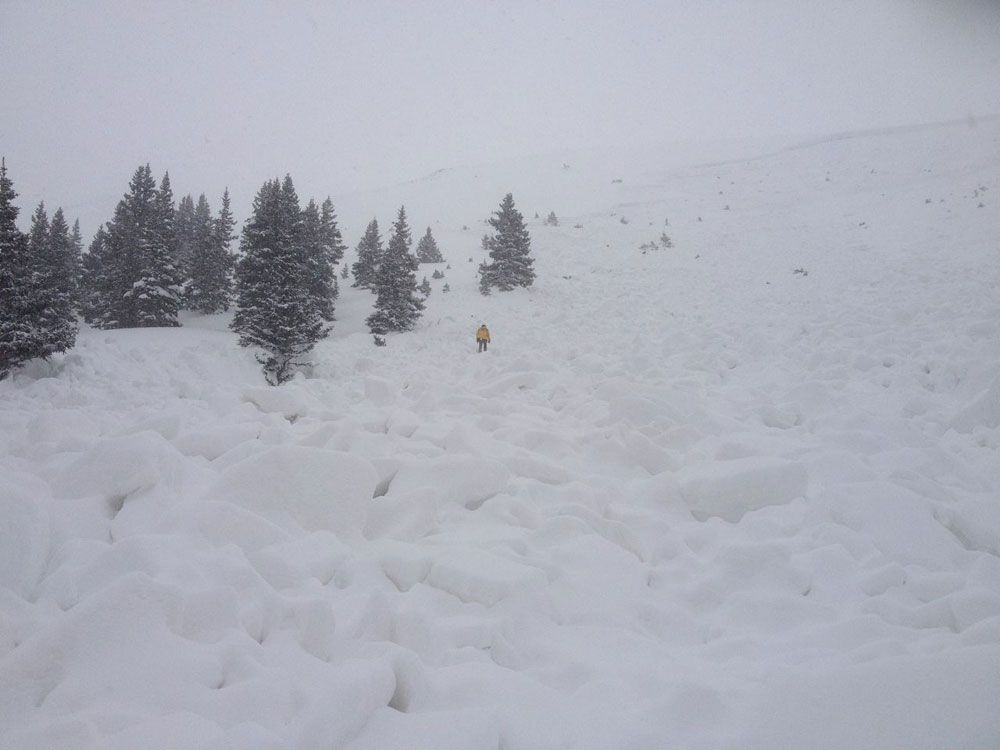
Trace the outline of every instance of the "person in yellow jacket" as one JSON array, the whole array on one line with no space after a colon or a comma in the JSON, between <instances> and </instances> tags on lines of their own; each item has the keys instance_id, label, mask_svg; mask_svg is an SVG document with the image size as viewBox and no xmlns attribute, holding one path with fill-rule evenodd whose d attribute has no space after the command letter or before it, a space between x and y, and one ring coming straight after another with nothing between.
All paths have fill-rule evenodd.
<instances>
[{"instance_id":1,"label":"person in yellow jacket","mask_svg":"<svg viewBox=\"0 0 1000 750\"><path fill-rule=\"evenodd\" d=\"M478 343L478 352L483 352L487 350L488 344L490 341L490 333L485 323L482 323L476 332L476 340Z\"/></svg>"}]
</instances>

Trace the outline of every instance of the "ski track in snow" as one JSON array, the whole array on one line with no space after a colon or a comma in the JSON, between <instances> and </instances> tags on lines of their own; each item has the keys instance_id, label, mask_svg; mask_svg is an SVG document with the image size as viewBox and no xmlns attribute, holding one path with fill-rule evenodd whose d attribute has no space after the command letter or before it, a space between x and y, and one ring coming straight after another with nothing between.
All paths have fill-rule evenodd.
<instances>
[{"instance_id":1,"label":"ski track in snow","mask_svg":"<svg viewBox=\"0 0 1000 750\"><path fill-rule=\"evenodd\" d=\"M0 748L298 748L399 749L713 748L926 749L1000 747L1000 262L1000 123L972 127L954 126L846 138L755 159L690 167L535 164L448 170L377 197L388 209L405 200L417 235L427 215L451 268L437 281L419 329L376 349L362 329L372 296L343 286L335 335L317 348L313 372L281 388L266 387L251 354L238 348L224 318L187 318L181 330L82 331L77 349L0 385ZM557 211L561 227L529 221L539 279L533 289L481 298L474 283L484 218L509 188L525 217ZM368 194L337 205L352 245L376 201ZM495 341L484 355L474 353L474 329L487 321ZM675 248L642 254L638 247L665 230Z\"/></svg>"}]
</instances>

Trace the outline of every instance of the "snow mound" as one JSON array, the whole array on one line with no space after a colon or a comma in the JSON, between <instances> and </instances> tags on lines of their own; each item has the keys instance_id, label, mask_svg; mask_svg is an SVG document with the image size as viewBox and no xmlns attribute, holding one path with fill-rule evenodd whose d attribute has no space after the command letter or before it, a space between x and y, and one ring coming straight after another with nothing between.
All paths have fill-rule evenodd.
<instances>
[{"instance_id":1,"label":"snow mound","mask_svg":"<svg viewBox=\"0 0 1000 750\"><path fill-rule=\"evenodd\" d=\"M158 432L144 431L135 434L102 440L62 470L52 481L53 493L59 497L81 497L95 495L116 500L119 508L122 501L129 496L154 487L162 483L174 487L180 484L183 472L183 456Z\"/></svg>"},{"instance_id":2,"label":"snow mound","mask_svg":"<svg viewBox=\"0 0 1000 750\"><path fill-rule=\"evenodd\" d=\"M532 591L545 585L546 575L537 568L515 562L492 553L472 548L452 548L434 561L425 581L430 585L448 592L465 602L479 602L487 606L493 606L502 600L518 593Z\"/></svg>"},{"instance_id":3,"label":"snow mound","mask_svg":"<svg viewBox=\"0 0 1000 750\"><path fill-rule=\"evenodd\" d=\"M759 728L740 747L749 750L773 750L777 748L807 748L823 750L938 750L955 746L988 750L1000 736L1000 713L995 710L1000 701L1000 647L994 645L956 653L885 660L830 673L798 672L771 683L768 698L757 710Z\"/></svg>"},{"instance_id":4,"label":"snow mound","mask_svg":"<svg viewBox=\"0 0 1000 750\"><path fill-rule=\"evenodd\" d=\"M806 495L808 479L804 466L800 463L774 458L757 456L710 463L683 469L675 476L680 493L695 517L702 521L714 515L730 522L737 522L748 512L769 506L786 504Z\"/></svg>"},{"instance_id":5,"label":"snow mound","mask_svg":"<svg viewBox=\"0 0 1000 750\"><path fill-rule=\"evenodd\" d=\"M977 427L997 428L1000 424L1000 376L998 375L987 389L961 410L952 420L952 427L961 432L970 432Z\"/></svg>"},{"instance_id":6,"label":"snow mound","mask_svg":"<svg viewBox=\"0 0 1000 750\"><path fill-rule=\"evenodd\" d=\"M478 507L486 500L502 492L509 478L508 468L498 461L474 456L448 455L424 461L406 461L391 480L388 497L428 489L432 491L439 505L459 505L472 509Z\"/></svg>"},{"instance_id":7,"label":"snow mound","mask_svg":"<svg viewBox=\"0 0 1000 750\"><path fill-rule=\"evenodd\" d=\"M214 486L206 492L206 499L231 503L283 525L291 521L305 531L329 530L344 538L357 536L363 527L378 478L370 462L356 455L342 452L297 446L279 446L242 461L224 471Z\"/></svg>"},{"instance_id":8,"label":"snow mound","mask_svg":"<svg viewBox=\"0 0 1000 750\"><path fill-rule=\"evenodd\" d=\"M50 532L48 515L42 502L46 493L38 480L24 475L16 475L17 485L12 481L16 476L0 478L0 588L5 588L22 597L29 598L41 577L49 554Z\"/></svg>"}]
</instances>

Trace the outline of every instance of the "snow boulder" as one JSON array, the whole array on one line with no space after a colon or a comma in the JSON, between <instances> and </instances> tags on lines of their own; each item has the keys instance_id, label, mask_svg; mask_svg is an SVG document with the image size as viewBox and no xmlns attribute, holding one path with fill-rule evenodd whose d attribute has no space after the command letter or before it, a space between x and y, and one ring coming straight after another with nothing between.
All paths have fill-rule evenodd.
<instances>
[{"instance_id":1,"label":"snow boulder","mask_svg":"<svg viewBox=\"0 0 1000 750\"><path fill-rule=\"evenodd\" d=\"M370 462L353 454L336 451L298 446L279 446L235 464L226 470L205 495L209 499L232 503L286 526L291 522L307 531L328 530L340 536L352 537L360 534L379 478Z\"/></svg>"},{"instance_id":2,"label":"snow boulder","mask_svg":"<svg viewBox=\"0 0 1000 750\"><path fill-rule=\"evenodd\" d=\"M218 426L205 429L184 432L174 439L173 443L180 452L187 456L199 456L208 460L213 461L242 443L254 440L258 437L261 431L261 425L251 422Z\"/></svg>"},{"instance_id":3,"label":"snow boulder","mask_svg":"<svg viewBox=\"0 0 1000 750\"><path fill-rule=\"evenodd\" d=\"M262 413L279 414L288 420L293 422L299 418L308 414L311 407L316 406L316 401L301 386L293 382L277 387L265 386L248 388L242 392L242 400L256 406Z\"/></svg>"},{"instance_id":4,"label":"snow boulder","mask_svg":"<svg viewBox=\"0 0 1000 750\"><path fill-rule=\"evenodd\" d=\"M409 493L422 488L429 488L434 492L440 505L450 504L461 505L472 509L477 508L486 500L504 490L510 473L504 464L494 460L471 456L448 455L434 459L422 461L411 461L403 464L390 483L388 495Z\"/></svg>"},{"instance_id":5,"label":"snow boulder","mask_svg":"<svg viewBox=\"0 0 1000 750\"><path fill-rule=\"evenodd\" d=\"M491 606L520 592L536 591L546 585L547 577L539 568L519 563L481 549L455 547L449 549L434 561L426 579L426 584L452 594L465 602L478 602L486 606Z\"/></svg>"},{"instance_id":6,"label":"snow boulder","mask_svg":"<svg viewBox=\"0 0 1000 750\"><path fill-rule=\"evenodd\" d=\"M697 465L678 472L675 477L681 495L694 517L703 521L714 515L730 522L737 522L745 513L768 506L786 504L806 494L808 479L805 468L799 463L771 457L756 456Z\"/></svg>"},{"instance_id":7,"label":"snow boulder","mask_svg":"<svg viewBox=\"0 0 1000 750\"><path fill-rule=\"evenodd\" d=\"M968 433L978 426L993 428L1000 426L1000 377L997 377L988 388L959 411L952 420L951 425L958 432Z\"/></svg>"},{"instance_id":8,"label":"snow boulder","mask_svg":"<svg viewBox=\"0 0 1000 750\"><path fill-rule=\"evenodd\" d=\"M103 440L63 469L52 481L53 493L58 497L75 497L98 496L121 499L163 483L176 487L181 481L183 457L162 435L151 430L125 436Z\"/></svg>"},{"instance_id":9,"label":"snow boulder","mask_svg":"<svg viewBox=\"0 0 1000 750\"><path fill-rule=\"evenodd\" d=\"M17 485L10 481L0 478L0 589L5 588L25 598L29 596L42 576L49 553L50 539L49 518L42 504L38 479L22 476Z\"/></svg>"}]
</instances>

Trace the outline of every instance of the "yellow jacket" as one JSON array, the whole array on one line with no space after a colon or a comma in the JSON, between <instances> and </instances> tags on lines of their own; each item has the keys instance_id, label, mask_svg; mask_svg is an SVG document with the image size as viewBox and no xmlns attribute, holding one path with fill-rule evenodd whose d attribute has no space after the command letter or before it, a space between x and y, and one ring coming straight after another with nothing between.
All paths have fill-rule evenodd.
<instances>
[{"instance_id":1,"label":"yellow jacket","mask_svg":"<svg viewBox=\"0 0 1000 750\"><path fill-rule=\"evenodd\" d=\"M481 325L478 329L476 333L476 340L490 342L490 334L488 329L485 325Z\"/></svg>"}]
</instances>

